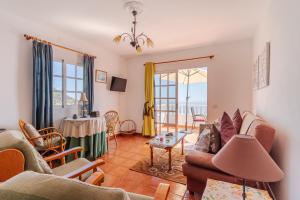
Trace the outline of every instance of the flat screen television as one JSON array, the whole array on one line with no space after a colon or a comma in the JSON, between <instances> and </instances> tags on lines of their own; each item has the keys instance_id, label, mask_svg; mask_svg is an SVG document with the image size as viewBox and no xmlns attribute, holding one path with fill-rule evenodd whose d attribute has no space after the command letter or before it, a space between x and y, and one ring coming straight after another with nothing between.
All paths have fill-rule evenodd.
<instances>
[{"instance_id":1,"label":"flat screen television","mask_svg":"<svg viewBox=\"0 0 300 200\"><path fill-rule=\"evenodd\" d=\"M127 80L122 78L112 76L111 85L110 90L112 91L125 92L126 88Z\"/></svg>"}]
</instances>

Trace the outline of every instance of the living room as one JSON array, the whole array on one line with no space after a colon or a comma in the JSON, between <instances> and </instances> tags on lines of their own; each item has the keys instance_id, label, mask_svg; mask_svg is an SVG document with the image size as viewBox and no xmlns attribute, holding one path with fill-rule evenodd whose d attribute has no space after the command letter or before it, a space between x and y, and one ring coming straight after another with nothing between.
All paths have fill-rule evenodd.
<instances>
[{"instance_id":1,"label":"living room","mask_svg":"<svg viewBox=\"0 0 300 200\"><path fill-rule=\"evenodd\" d=\"M2 60L0 90L3 94L0 106L2 113L0 124L0 199L76 199L82 197L97 199L97 195L107 195L103 188L108 186L107 199L121 198L132 199L152 198L157 199L220 199L222 195L226 199L300 199L300 193L297 189L299 159L298 154L300 143L296 135L299 130L298 125L300 96L291 89L299 84L299 38L300 28L295 22L300 17L297 9L300 3L295 0L257 0L216 2L208 1L128 1L113 1L91 0L83 2L65 1L30 1L5 0L0 2L1 42L0 53ZM220 126L220 148L212 155L213 126L217 122ZM205 143L205 136L210 137L209 150L194 150ZM36 133L49 136L29 135L25 133L53 126L55 128ZM22 139L22 147L4 139L11 137ZM75 176L87 183L80 188ZM234 186L235 191L224 193L224 188ZM251 155L255 150L263 152L250 157L238 155ZM227 132L221 129L223 121L230 123L230 127L223 125ZM72 171L59 171L73 165ZM53 194L60 186L67 189ZM72 189L86 193L69 193ZM45 171L39 162L49 166ZM180 79L183 70L189 72ZM202 91L192 88L201 85ZM59 142L53 146L54 136ZM40 148L39 141L48 148ZM64 158L68 154L74 154L74 162L69 155ZM49 184L43 185L43 180L49 180ZM30 158L28 151L36 153ZM233 153L232 148L238 149L238 153ZM231 128L239 122L239 128ZM247 167L242 163L253 163ZM77 128L87 122L86 126ZM90 187L91 183L98 187Z\"/></svg>"}]
</instances>

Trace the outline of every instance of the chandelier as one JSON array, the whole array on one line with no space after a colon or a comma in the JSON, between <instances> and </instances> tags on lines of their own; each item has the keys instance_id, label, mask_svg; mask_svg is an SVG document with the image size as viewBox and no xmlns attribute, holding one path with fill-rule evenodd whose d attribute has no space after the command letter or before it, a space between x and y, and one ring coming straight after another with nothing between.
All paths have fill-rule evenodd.
<instances>
[{"instance_id":1,"label":"chandelier","mask_svg":"<svg viewBox=\"0 0 300 200\"><path fill-rule=\"evenodd\" d=\"M142 51L141 45L143 45L147 44L148 47L153 47L154 44L152 40L145 34L143 32L139 34L137 34L136 29L137 22L136 19L137 15L142 12L141 7L141 2L135 1L130 1L126 3L125 3L124 7L128 10L130 11L133 16L134 19L132 23L133 25L132 29L131 27L131 32L129 33L126 32L116 36L113 40L115 43L119 43L121 40L126 41L124 40L129 39L130 43L131 46L136 49L137 53L141 53Z\"/></svg>"}]
</instances>

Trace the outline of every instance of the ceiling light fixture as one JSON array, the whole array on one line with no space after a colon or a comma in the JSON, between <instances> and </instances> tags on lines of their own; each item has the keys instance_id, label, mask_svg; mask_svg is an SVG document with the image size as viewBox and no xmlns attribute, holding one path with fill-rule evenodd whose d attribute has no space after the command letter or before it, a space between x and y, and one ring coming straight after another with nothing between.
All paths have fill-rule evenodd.
<instances>
[{"instance_id":1,"label":"ceiling light fixture","mask_svg":"<svg viewBox=\"0 0 300 200\"><path fill-rule=\"evenodd\" d=\"M143 32L139 34L136 33L136 24L137 26L136 16L142 12L142 3L138 1L129 1L125 3L124 8L128 10L128 11L132 13L134 20L132 23L133 23L133 27L131 29L131 33L123 33L117 36L112 40L117 43L118 43L122 40L124 41L128 38L130 41L130 45L136 49L137 53L141 53L142 51L141 44L143 45L147 44L148 47L153 47L154 44L152 40L145 34Z\"/></svg>"}]
</instances>

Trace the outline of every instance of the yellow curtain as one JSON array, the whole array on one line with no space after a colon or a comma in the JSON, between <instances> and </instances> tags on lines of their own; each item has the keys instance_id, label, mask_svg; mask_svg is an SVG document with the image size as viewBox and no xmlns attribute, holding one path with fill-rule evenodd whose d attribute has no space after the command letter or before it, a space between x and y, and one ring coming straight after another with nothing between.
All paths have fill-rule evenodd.
<instances>
[{"instance_id":1,"label":"yellow curtain","mask_svg":"<svg viewBox=\"0 0 300 200\"><path fill-rule=\"evenodd\" d=\"M156 68L154 63L149 62L145 64L145 99L143 115L144 122L143 125L143 135L146 136L155 136L154 117L154 80L155 68Z\"/></svg>"}]
</instances>

